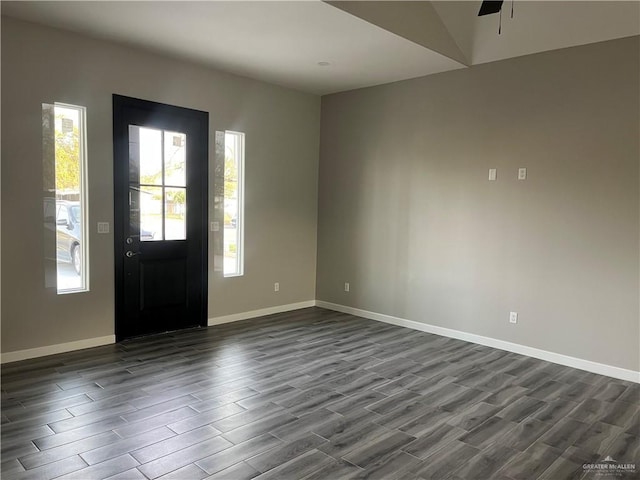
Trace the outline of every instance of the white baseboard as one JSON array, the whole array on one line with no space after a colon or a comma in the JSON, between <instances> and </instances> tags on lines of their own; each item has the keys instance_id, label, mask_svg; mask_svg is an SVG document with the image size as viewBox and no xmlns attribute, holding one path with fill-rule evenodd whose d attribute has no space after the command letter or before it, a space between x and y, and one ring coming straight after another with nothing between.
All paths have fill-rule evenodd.
<instances>
[{"instance_id":1,"label":"white baseboard","mask_svg":"<svg viewBox=\"0 0 640 480\"><path fill-rule=\"evenodd\" d=\"M633 382L640 383L640 372L635 371L560 354L518 344L456 330L427 324L419 322L333 303L317 300L316 306L362 317L425 332L466 341L499 349L536 358L554 363L620 379Z\"/></svg>"},{"instance_id":2,"label":"white baseboard","mask_svg":"<svg viewBox=\"0 0 640 480\"><path fill-rule=\"evenodd\" d=\"M273 314L286 312L316 306L316 301L314 300L282 305L262 309L215 317L210 317L208 320L208 325L210 326L244 320Z\"/></svg>"},{"instance_id":3,"label":"white baseboard","mask_svg":"<svg viewBox=\"0 0 640 480\"><path fill-rule=\"evenodd\" d=\"M558 364L620 379L633 382L640 383L640 372L599 363L492 338L456 330L369 311L319 300L306 301L233 314L208 318L209 326L244 320L277 313L281 313L315 306L399 326L434 334L466 341L524 355ZM115 334L99 337L35 348L3 353L0 358L2 364L115 343Z\"/></svg>"},{"instance_id":4,"label":"white baseboard","mask_svg":"<svg viewBox=\"0 0 640 480\"><path fill-rule=\"evenodd\" d=\"M2 353L0 362L2 364L45 356L62 353L115 343L115 335L109 335L105 336L86 339L47 346L28 349L11 352Z\"/></svg>"},{"instance_id":5,"label":"white baseboard","mask_svg":"<svg viewBox=\"0 0 640 480\"><path fill-rule=\"evenodd\" d=\"M35 358L78 350L115 343L115 335L109 335L107 336L99 337L22 350L11 352L2 353L0 357L0 364ZM283 305L218 317L208 318L208 326L243 320L272 314L285 312L315 306L315 300Z\"/></svg>"}]
</instances>

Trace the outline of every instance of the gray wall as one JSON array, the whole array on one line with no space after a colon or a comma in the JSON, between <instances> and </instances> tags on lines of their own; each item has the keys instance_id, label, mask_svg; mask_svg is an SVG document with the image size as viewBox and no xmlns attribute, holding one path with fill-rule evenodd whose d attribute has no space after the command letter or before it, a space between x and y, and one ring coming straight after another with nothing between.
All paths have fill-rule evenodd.
<instances>
[{"instance_id":1,"label":"gray wall","mask_svg":"<svg viewBox=\"0 0 640 480\"><path fill-rule=\"evenodd\" d=\"M315 299L317 185L320 101L318 97L223 73L149 53L3 17L2 26L2 352L8 352L114 334L113 236L96 234L96 221L113 221L112 150L112 93L209 111L210 131L230 129L246 132L246 260L244 277L224 279L213 267L214 235L210 234L209 317L213 317ZM42 146L41 103L63 102L87 106L88 122L89 196L91 292L63 296L44 288L42 214ZM280 281L280 293L273 293L274 281ZM213 160L214 140L210 138L210 156Z\"/></svg>"},{"instance_id":2,"label":"gray wall","mask_svg":"<svg viewBox=\"0 0 640 480\"><path fill-rule=\"evenodd\" d=\"M214 237L210 235L209 317L310 300L314 298L496 338L625 368L639 369L639 150L638 37L519 58L404 82L324 97L321 130L319 98L130 48L4 18L2 24L2 352L8 352L113 334L113 236L95 234L96 221L113 221L111 94L116 93L210 111L210 131L230 129L247 133L246 276L226 279L213 266ZM91 292L59 296L44 287L42 253L41 103L57 101L88 107ZM319 201L317 183L319 130L322 134ZM529 179L517 182L517 167L528 167ZM510 309L521 314L517 326L507 323ZM489 167L498 168L498 182L486 181ZM272 293L275 280L282 284L279 294ZM351 293L343 292L344 281L351 282ZM316 284L316 232L318 241L317 290Z\"/></svg>"},{"instance_id":3,"label":"gray wall","mask_svg":"<svg viewBox=\"0 0 640 480\"><path fill-rule=\"evenodd\" d=\"M393 84L326 96L322 100L319 201L317 299L516 343L623 368L639 370L639 354L639 41L637 37L528 56ZM519 311L519 324L508 324L509 311ZM528 168L527 181L517 181L518 167ZM498 181L487 182L488 168L497 168ZM345 281L351 282L351 293L344 293Z\"/></svg>"}]
</instances>

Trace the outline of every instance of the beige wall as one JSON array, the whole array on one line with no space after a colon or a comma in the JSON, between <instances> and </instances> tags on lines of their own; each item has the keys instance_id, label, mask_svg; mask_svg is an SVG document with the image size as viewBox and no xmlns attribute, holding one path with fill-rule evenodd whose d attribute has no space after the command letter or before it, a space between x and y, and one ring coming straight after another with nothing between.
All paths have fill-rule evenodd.
<instances>
[{"instance_id":1,"label":"beige wall","mask_svg":"<svg viewBox=\"0 0 640 480\"><path fill-rule=\"evenodd\" d=\"M314 299L315 291L317 183L320 101L318 97L215 71L146 52L6 18L2 18L2 352L9 352L114 334L113 236L96 234L96 221L113 222L112 149L112 93L210 111L210 131L230 129L246 132L246 254L245 277L224 279L212 266L213 238L210 233L209 317L213 317ZM89 196L91 292L61 296L44 288L42 229L42 156L41 103L63 102L87 106L88 120ZM280 281L280 293L273 293L274 281ZM213 160L214 140L210 138L210 156Z\"/></svg>"},{"instance_id":2,"label":"beige wall","mask_svg":"<svg viewBox=\"0 0 640 480\"><path fill-rule=\"evenodd\" d=\"M408 81L322 97L319 200L317 299L498 339L628 369L639 370L639 38L635 37L507 60ZM528 168L527 181L517 181L518 167ZM497 168L498 181L487 182L488 168ZM508 324L509 311L519 312L519 324ZM351 293L344 293L345 281L351 282Z\"/></svg>"}]
</instances>

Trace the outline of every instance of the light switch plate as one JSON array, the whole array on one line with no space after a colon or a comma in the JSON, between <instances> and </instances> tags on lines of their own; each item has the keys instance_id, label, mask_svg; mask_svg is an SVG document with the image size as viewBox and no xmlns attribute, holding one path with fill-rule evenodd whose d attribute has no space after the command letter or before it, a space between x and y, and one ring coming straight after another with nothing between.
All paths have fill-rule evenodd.
<instances>
[{"instance_id":1,"label":"light switch plate","mask_svg":"<svg viewBox=\"0 0 640 480\"><path fill-rule=\"evenodd\" d=\"M211 226L210 227L212 232L218 232L219 230L219 222L215 221L213 222L211 222Z\"/></svg>"},{"instance_id":2,"label":"light switch plate","mask_svg":"<svg viewBox=\"0 0 640 480\"><path fill-rule=\"evenodd\" d=\"M493 168L492 167L489 171L488 180L491 181L495 181L497 178L497 169Z\"/></svg>"},{"instance_id":3,"label":"light switch plate","mask_svg":"<svg viewBox=\"0 0 640 480\"><path fill-rule=\"evenodd\" d=\"M102 234L108 234L110 231L110 226L109 222L97 222L97 233Z\"/></svg>"}]
</instances>

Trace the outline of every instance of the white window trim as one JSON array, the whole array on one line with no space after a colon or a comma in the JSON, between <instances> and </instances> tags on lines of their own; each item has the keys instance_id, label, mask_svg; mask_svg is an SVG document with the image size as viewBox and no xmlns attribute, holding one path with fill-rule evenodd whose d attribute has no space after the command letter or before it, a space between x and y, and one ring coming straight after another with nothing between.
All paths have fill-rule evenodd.
<instances>
[{"instance_id":1,"label":"white window trim","mask_svg":"<svg viewBox=\"0 0 640 480\"><path fill-rule=\"evenodd\" d=\"M244 196L245 176L244 172L245 168L245 133L236 131L226 130L224 133L238 136L237 142L238 168L238 186L237 195L238 199L237 210L238 208L236 230L237 240L237 271L233 273L224 273L223 267L223 277L227 278L244 276L244 222Z\"/></svg>"},{"instance_id":2,"label":"white window trim","mask_svg":"<svg viewBox=\"0 0 640 480\"><path fill-rule=\"evenodd\" d=\"M90 283L89 274L90 270L89 249L89 224L88 177L87 137L86 120L86 107L82 106L58 102L54 102L54 107L59 107L77 110L79 117L79 132L80 136L79 141L80 167L80 190L79 194L81 209L81 231L82 235L81 250L81 277L83 281L83 285L78 288L57 289L57 294L62 295L86 292L90 291Z\"/></svg>"}]
</instances>

